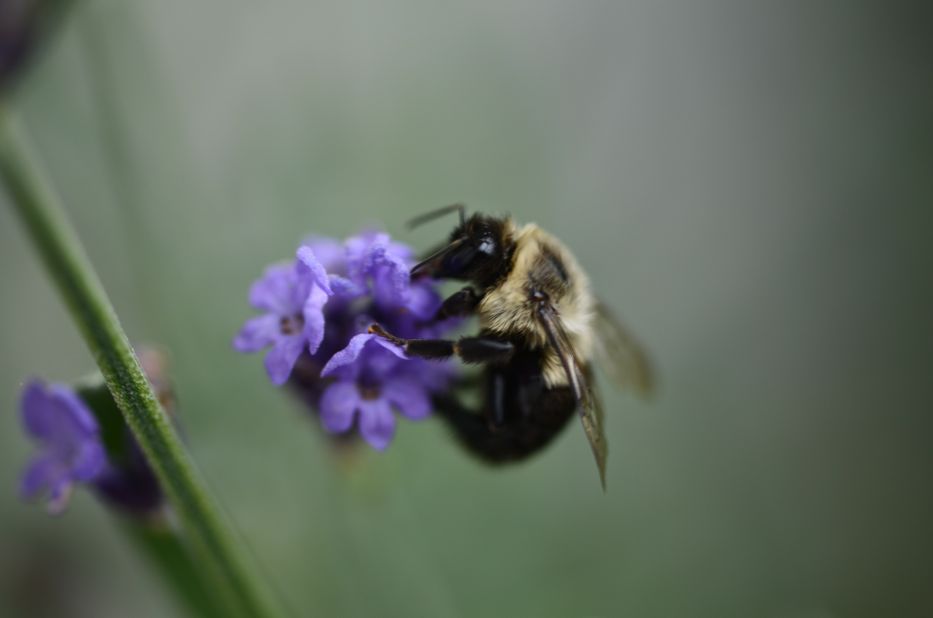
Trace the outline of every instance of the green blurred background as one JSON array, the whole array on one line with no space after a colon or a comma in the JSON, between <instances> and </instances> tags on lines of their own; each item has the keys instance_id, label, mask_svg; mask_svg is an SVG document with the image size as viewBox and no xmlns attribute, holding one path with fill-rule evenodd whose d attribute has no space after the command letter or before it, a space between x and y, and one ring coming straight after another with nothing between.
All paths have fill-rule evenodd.
<instances>
[{"instance_id":1,"label":"green blurred background","mask_svg":"<svg viewBox=\"0 0 933 618\"><path fill-rule=\"evenodd\" d=\"M933 19L923 5L841 2L564 2L548 1L277 3L89 0L78 4L17 91L17 104L132 339L165 344L172 352L185 432L192 452L268 576L298 616L758 616L788 618L933 615L933 289ZM408 234L400 223L413 214L460 199L479 209L536 221L572 246L600 292L647 344L660 370L660 392L648 405L602 385L609 413L609 494L602 495L582 430L573 426L545 455L507 471L483 468L455 448L438 422L403 423L389 452L338 462L307 416L264 377L260 358L233 354L230 339L247 315L246 289L267 263L288 256L306 232L342 236L375 222L422 248L444 233L443 223ZM16 409L19 386L31 374L68 381L94 366L2 195L0 200L0 616L166 616L180 611L104 510L83 492L60 520L16 499L14 488L31 448L20 432Z\"/></svg>"}]
</instances>

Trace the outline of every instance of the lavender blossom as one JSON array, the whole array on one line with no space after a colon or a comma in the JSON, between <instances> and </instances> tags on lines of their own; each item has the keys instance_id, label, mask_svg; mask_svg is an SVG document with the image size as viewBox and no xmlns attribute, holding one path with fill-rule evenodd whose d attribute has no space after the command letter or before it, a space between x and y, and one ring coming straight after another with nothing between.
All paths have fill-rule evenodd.
<instances>
[{"instance_id":1,"label":"lavender blossom","mask_svg":"<svg viewBox=\"0 0 933 618\"><path fill-rule=\"evenodd\" d=\"M21 398L21 413L25 431L39 444L39 454L33 458L22 476L20 493L26 499L33 499L48 493L48 511L54 515L64 511L75 484L86 485L107 505L128 514L143 516L158 513L164 503L164 495L156 477L131 433L103 380L98 376L81 382L76 388L60 384L47 385L39 380L32 380L24 387ZM167 413L173 414L175 406L174 390L169 379L165 354L154 348L142 347L138 354L144 372Z\"/></svg>"},{"instance_id":2,"label":"lavender blossom","mask_svg":"<svg viewBox=\"0 0 933 618\"><path fill-rule=\"evenodd\" d=\"M326 388L320 400L321 421L324 428L331 433L342 433L348 431L358 419L361 436L374 448L381 451L386 448L394 435L395 427L394 408L412 420L421 420L430 414L430 398L427 385L419 380L416 366L424 361L406 361L405 356L399 348L381 338L371 334L360 334L353 337L347 347L333 356L321 372L322 376L336 375L338 379Z\"/></svg>"},{"instance_id":3,"label":"lavender blossom","mask_svg":"<svg viewBox=\"0 0 933 618\"><path fill-rule=\"evenodd\" d=\"M100 476L107 463L97 421L84 402L67 386L57 384L46 385L37 379L25 385L21 399L22 422L28 434L39 444L40 452L33 459L22 476L20 492L24 498L31 499L47 493L49 513L56 514L62 512L67 505L72 489L76 483L90 483Z\"/></svg>"},{"instance_id":4,"label":"lavender blossom","mask_svg":"<svg viewBox=\"0 0 933 618\"><path fill-rule=\"evenodd\" d=\"M414 258L413 250L382 232L366 232L343 241L317 237L307 240L297 252L298 262L303 258L315 265L314 282L305 293L299 282L290 289L299 293L289 297L289 304L273 302L272 286L261 286L270 273L254 285L251 300L254 306L284 308L286 313L307 302L300 294L313 292L318 281L327 281L330 293L319 307L323 319L321 331L314 330L319 346L309 346L295 356L287 383L309 407L319 412L322 427L330 434L347 434L356 426L365 441L378 450L384 450L395 436L395 411L412 420L421 420L431 413L431 394L445 388L453 375L449 364L407 358L399 347L366 332L371 324L378 323L402 337L421 338L441 336L455 325L455 321L434 322L433 318L442 303L434 281L426 280L412 281L409 274ZM262 345L244 345L244 340L260 340L244 336L244 332L272 331L272 327L254 328L249 321L237 339L236 348L244 352L260 349ZM277 277L301 278L297 263L278 267ZM281 319L283 312L271 312ZM272 342L271 335L261 341Z\"/></svg>"},{"instance_id":5,"label":"lavender blossom","mask_svg":"<svg viewBox=\"0 0 933 618\"><path fill-rule=\"evenodd\" d=\"M269 266L261 279L254 283L250 291L250 303L256 308L267 312L262 315L248 320L234 341L235 350L242 352L255 352L271 345L265 359L266 370L273 383L280 385L286 382L298 358L306 347L310 355L316 352L323 338L324 330L323 307L333 292L323 266L308 247L300 247L294 263Z\"/></svg>"}]
</instances>

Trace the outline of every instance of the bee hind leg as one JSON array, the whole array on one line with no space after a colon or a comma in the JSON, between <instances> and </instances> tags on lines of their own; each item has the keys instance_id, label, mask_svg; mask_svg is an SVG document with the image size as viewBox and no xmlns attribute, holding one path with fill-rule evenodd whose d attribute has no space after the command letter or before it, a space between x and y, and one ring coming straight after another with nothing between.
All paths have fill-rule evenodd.
<instances>
[{"instance_id":1,"label":"bee hind leg","mask_svg":"<svg viewBox=\"0 0 933 618\"><path fill-rule=\"evenodd\" d=\"M448 395L434 396L435 411L449 426L458 442L473 455L491 464L503 463L514 459L513 437L508 429L495 426L487 420L487 415L471 410L464 405L455 397Z\"/></svg>"},{"instance_id":2,"label":"bee hind leg","mask_svg":"<svg viewBox=\"0 0 933 618\"><path fill-rule=\"evenodd\" d=\"M434 396L435 411L451 429L461 445L478 458L492 464L503 464L522 460L539 452L556 438L575 415L576 403L571 388L565 387L549 390L535 398L534 392L528 392L515 398L503 392L505 384L496 384L497 374L493 373L485 391L482 410L471 410L452 394ZM532 407L528 413L522 407L523 398ZM530 390L536 387L529 385Z\"/></svg>"}]
</instances>

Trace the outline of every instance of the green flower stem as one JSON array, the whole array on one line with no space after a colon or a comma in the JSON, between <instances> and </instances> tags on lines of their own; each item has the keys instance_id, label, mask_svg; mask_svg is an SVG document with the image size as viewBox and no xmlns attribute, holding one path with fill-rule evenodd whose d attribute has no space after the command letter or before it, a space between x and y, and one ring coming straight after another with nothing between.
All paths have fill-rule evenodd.
<instances>
[{"instance_id":1,"label":"green flower stem","mask_svg":"<svg viewBox=\"0 0 933 618\"><path fill-rule=\"evenodd\" d=\"M108 387L168 496L203 565L216 571L215 580L222 584L216 593L230 595L241 612L249 616L273 616L279 614L265 588L259 581L221 510L214 501L153 393L105 292L95 272L61 209L58 199L30 151L22 130L0 102L0 178L5 185L12 203L69 309L97 363Z\"/></svg>"}]
</instances>

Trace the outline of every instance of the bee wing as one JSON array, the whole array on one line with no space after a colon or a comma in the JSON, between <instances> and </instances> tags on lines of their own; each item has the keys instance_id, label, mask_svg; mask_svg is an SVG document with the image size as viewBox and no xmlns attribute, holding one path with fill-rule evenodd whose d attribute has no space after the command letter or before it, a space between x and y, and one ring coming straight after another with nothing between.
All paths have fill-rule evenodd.
<instances>
[{"instance_id":1,"label":"bee wing","mask_svg":"<svg viewBox=\"0 0 933 618\"><path fill-rule=\"evenodd\" d=\"M653 389L654 378L652 369L646 353L637 341L618 320L601 300L596 306L594 326L595 336L595 352L601 364L615 383L622 388L633 388L637 394L643 397L649 396Z\"/></svg>"},{"instance_id":2,"label":"bee wing","mask_svg":"<svg viewBox=\"0 0 933 618\"><path fill-rule=\"evenodd\" d=\"M588 384L585 371L575 353L571 342L556 311L549 305L542 305L537 312L538 320L544 329L551 347L555 350L566 373L569 384L575 397L583 426L598 468L601 484L605 492L606 486L605 478L608 447L605 435L602 410L599 402Z\"/></svg>"}]
</instances>

